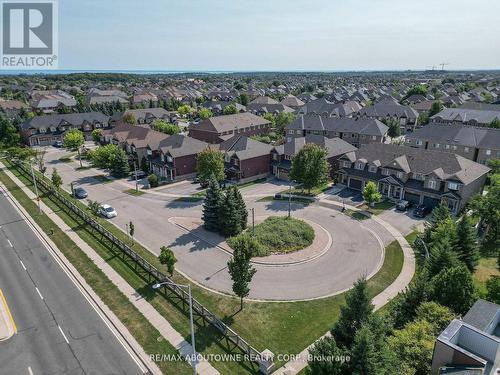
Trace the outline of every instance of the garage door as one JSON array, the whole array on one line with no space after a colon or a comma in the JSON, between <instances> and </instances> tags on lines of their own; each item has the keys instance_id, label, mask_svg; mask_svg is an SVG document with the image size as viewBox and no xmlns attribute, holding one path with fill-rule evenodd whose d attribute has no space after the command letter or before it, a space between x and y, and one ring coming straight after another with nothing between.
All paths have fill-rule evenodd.
<instances>
[{"instance_id":1,"label":"garage door","mask_svg":"<svg viewBox=\"0 0 500 375\"><path fill-rule=\"evenodd\" d=\"M439 205L440 201L439 199L435 199L430 197L424 197L423 204L429 207L433 208Z\"/></svg>"},{"instance_id":2,"label":"garage door","mask_svg":"<svg viewBox=\"0 0 500 375\"><path fill-rule=\"evenodd\" d=\"M360 180L355 179L351 178L349 181L349 187L356 190L361 190L362 188L362 181Z\"/></svg>"},{"instance_id":3,"label":"garage door","mask_svg":"<svg viewBox=\"0 0 500 375\"><path fill-rule=\"evenodd\" d=\"M415 204L419 204L420 200L420 196L417 194L406 192L405 192L404 196L404 200L411 202Z\"/></svg>"}]
</instances>

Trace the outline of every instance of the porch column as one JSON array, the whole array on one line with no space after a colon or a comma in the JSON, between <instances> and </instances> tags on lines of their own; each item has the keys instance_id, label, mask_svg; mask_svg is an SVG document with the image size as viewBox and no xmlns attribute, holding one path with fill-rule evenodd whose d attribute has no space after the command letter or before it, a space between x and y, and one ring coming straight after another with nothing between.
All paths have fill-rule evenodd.
<instances>
[{"instance_id":1,"label":"porch column","mask_svg":"<svg viewBox=\"0 0 500 375\"><path fill-rule=\"evenodd\" d=\"M170 178L173 182L173 170L170 170Z\"/></svg>"},{"instance_id":2,"label":"porch column","mask_svg":"<svg viewBox=\"0 0 500 375\"><path fill-rule=\"evenodd\" d=\"M390 184L388 184L388 191L387 195L390 199L391 195L391 189L392 185Z\"/></svg>"},{"instance_id":3,"label":"porch column","mask_svg":"<svg viewBox=\"0 0 500 375\"><path fill-rule=\"evenodd\" d=\"M400 195L399 199L402 200L403 194L403 188L400 188Z\"/></svg>"}]
</instances>

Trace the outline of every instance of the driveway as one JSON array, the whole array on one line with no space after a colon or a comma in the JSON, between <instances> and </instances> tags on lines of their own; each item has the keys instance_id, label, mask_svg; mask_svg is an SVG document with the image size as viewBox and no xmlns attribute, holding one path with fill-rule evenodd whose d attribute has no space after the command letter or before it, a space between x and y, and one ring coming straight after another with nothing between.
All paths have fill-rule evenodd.
<instances>
[{"instance_id":1,"label":"driveway","mask_svg":"<svg viewBox=\"0 0 500 375\"><path fill-rule=\"evenodd\" d=\"M363 203L362 192L354 190L346 187L342 187L342 185L336 185L332 188L324 192L322 197L329 200L332 200L354 206L358 206L359 204Z\"/></svg>"},{"instance_id":2,"label":"driveway","mask_svg":"<svg viewBox=\"0 0 500 375\"><path fill-rule=\"evenodd\" d=\"M405 212L398 211L394 208L383 212L378 215L381 219L387 222L393 226L404 235L410 234L413 230L418 229L423 230L424 225L427 220L430 216L429 215L425 218L417 218L412 216L413 208Z\"/></svg>"}]
</instances>

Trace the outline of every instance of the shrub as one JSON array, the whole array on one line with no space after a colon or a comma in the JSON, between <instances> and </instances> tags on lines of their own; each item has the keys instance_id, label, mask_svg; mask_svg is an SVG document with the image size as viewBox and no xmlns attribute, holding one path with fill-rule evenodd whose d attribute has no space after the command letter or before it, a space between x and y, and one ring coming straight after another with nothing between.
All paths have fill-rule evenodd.
<instances>
[{"instance_id":1,"label":"shrub","mask_svg":"<svg viewBox=\"0 0 500 375\"><path fill-rule=\"evenodd\" d=\"M153 188L158 186L159 185L158 181L158 177L154 174L152 174L148 176L148 180L150 187L152 187Z\"/></svg>"}]
</instances>

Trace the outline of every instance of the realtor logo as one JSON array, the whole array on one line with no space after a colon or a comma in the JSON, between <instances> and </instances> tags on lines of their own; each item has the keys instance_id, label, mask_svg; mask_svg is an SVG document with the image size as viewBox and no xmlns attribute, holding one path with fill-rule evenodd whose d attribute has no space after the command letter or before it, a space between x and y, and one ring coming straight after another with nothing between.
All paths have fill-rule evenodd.
<instances>
[{"instance_id":1,"label":"realtor logo","mask_svg":"<svg viewBox=\"0 0 500 375\"><path fill-rule=\"evenodd\" d=\"M32 69L57 68L57 2L54 0L33 0L29 1L11 0L4 0L1 4L2 36L1 38L2 46L1 67L15 69Z\"/></svg>"}]
</instances>

